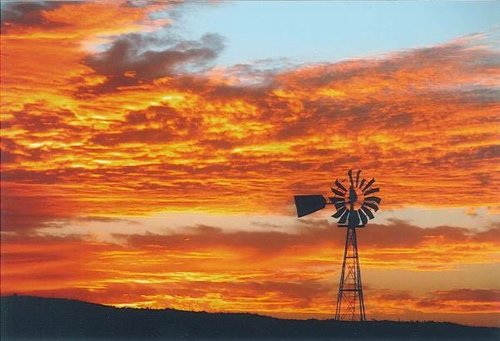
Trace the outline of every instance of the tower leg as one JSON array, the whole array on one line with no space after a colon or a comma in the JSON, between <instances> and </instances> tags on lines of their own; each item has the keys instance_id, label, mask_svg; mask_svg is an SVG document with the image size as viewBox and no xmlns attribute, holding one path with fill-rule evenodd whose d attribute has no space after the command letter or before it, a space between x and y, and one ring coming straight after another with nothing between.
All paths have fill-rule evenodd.
<instances>
[{"instance_id":1,"label":"tower leg","mask_svg":"<svg viewBox=\"0 0 500 341\"><path fill-rule=\"evenodd\" d=\"M336 320L359 321L366 321L360 269L357 245L356 230L355 228L347 228L347 232L345 245L343 262L339 286L335 318Z\"/></svg>"}]
</instances>

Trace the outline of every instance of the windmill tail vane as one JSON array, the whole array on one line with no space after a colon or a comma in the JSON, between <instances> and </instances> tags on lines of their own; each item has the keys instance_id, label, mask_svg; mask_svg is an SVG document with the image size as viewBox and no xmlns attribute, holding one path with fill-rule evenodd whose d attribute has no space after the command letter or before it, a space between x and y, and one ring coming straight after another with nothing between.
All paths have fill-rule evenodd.
<instances>
[{"instance_id":1,"label":"windmill tail vane","mask_svg":"<svg viewBox=\"0 0 500 341\"><path fill-rule=\"evenodd\" d=\"M347 232L336 308L335 319L340 320L365 321L366 319L357 243L356 228L365 227L370 219L374 219L374 212L378 211L382 199L374 194L380 192L380 187L374 187L375 179L367 180L361 177L361 169L354 174L350 169L347 173L348 178L341 181L337 178L331 188L333 196L326 198L322 195L295 195L294 199L298 217L302 217L320 210L331 204L336 210L332 217L338 219L338 227L347 227Z\"/></svg>"}]
</instances>

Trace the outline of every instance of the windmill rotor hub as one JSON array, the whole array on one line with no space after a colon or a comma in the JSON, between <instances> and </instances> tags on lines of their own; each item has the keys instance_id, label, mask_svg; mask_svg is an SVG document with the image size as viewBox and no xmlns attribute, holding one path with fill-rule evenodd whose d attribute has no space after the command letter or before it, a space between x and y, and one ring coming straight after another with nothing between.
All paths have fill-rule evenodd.
<instances>
[{"instance_id":1,"label":"windmill rotor hub","mask_svg":"<svg viewBox=\"0 0 500 341\"><path fill-rule=\"evenodd\" d=\"M354 197L352 196L351 189L350 190L350 191L345 193L344 198L345 205L349 205L352 201L355 210L359 210L362 206L362 204L364 200L364 195L362 191L358 188L353 188L352 191L357 195Z\"/></svg>"}]
</instances>

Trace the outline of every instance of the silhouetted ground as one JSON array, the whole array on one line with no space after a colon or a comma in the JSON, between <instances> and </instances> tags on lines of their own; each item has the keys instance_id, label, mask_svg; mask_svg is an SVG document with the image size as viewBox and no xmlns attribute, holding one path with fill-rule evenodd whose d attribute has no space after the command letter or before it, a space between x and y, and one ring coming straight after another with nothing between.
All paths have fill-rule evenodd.
<instances>
[{"instance_id":1,"label":"silhouetted ground","mask_svg":"<svg viewBox=\"0 0 500 341\"><path fill-rule=\"evenodd\" d=\"M1 298L1 340L18 339L32 340L49 339L67 340L80 339L128 339L139 340L152 338L174 340L301 340L374 340L378 339L395 340L440 340L444 339L483 340L500 339L500 328L472 327L450 323L428 322L396 322L390 321L342 322L331 320L286 320L252 314L242 314L191 312L168 309L161 310L118 308L72 300L43 298L27 296L6 296Z\"/></svg>"}]
</instances>

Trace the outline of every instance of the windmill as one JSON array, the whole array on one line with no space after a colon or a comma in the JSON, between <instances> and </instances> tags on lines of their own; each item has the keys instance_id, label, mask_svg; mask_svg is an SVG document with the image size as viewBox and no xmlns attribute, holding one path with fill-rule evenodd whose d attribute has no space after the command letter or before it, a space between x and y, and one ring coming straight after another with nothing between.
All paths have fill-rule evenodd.
<instances>
[{"instance_id":1,"label":"windmill","mask_svg":"<svg viewBox=\"0 0 500 341\"><path fill-rule=\"evenodd\" d=\"M298 217L304 216L322 209L328 204L334 205L336 212L331 216L338 219L338 227L347 227L347 232L336 307L335 320L341 320L362 321L366 320L357 242L356 233L356 228L365 227L369 220L374 218L373 212L378 210L381 199L373 194L379 192L380 188L374 188L375 178L368 181L359 178L362 170L358 170L354 180L352 170L348 170L349 183L346 184L347 180L340 181L336 179L331 190L335 196L327 198L321 195L296 195L294 199Z\"/></svg>"}]
</instances>

